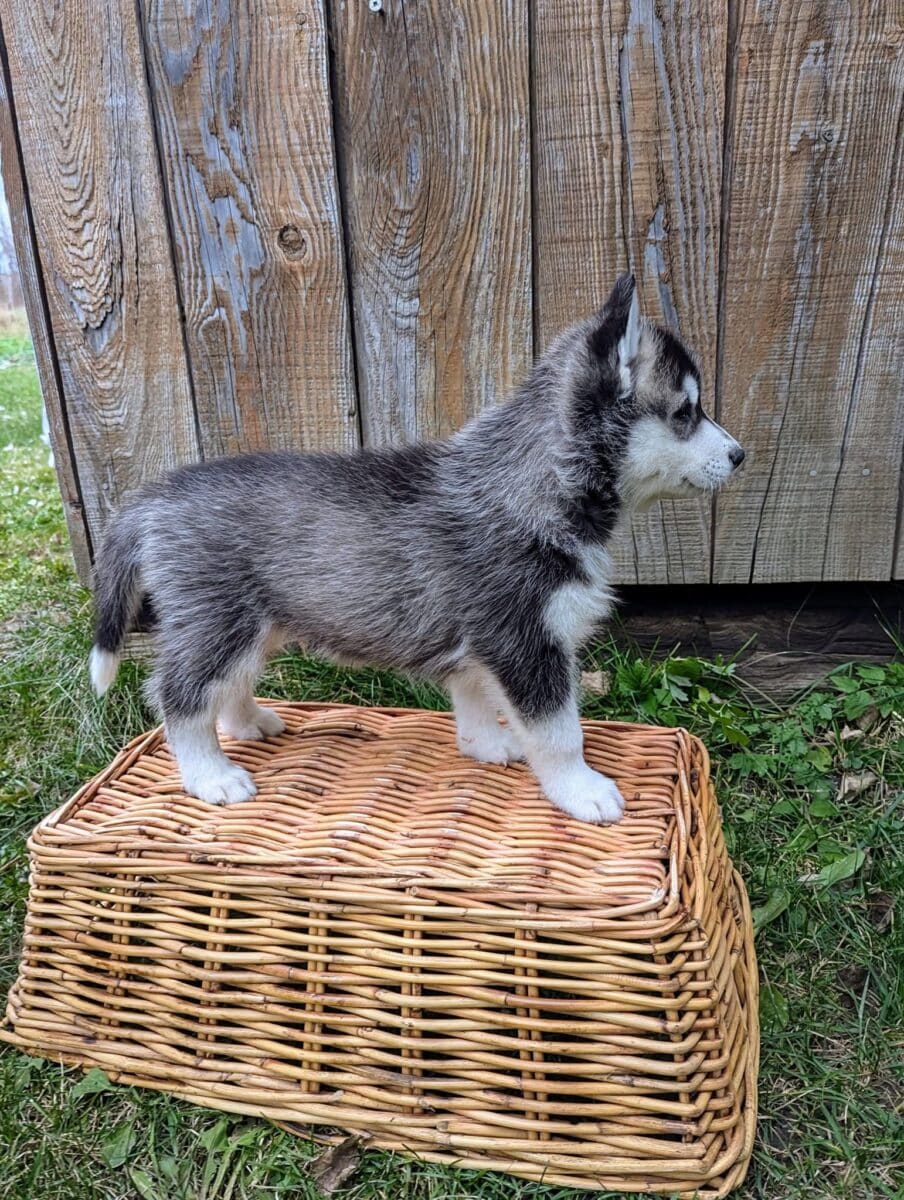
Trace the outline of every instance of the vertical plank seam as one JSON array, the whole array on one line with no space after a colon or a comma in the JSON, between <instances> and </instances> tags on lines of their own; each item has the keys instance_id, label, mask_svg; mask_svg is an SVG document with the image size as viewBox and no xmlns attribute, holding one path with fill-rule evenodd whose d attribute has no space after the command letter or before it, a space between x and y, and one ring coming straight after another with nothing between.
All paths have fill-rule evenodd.
<instances>
[{"instance_id":1,"label":"vertical plank seam","mask_svg":"<svg viewBox=\"0 0 904 1200\"><path fill-rule=\"evenodd\" d=\"M674 501L659 500L656 505L657 520L660 531L661 543L665 552L666 579L671 581L673 577L672 562L672 540L669 535L669 525L666 519L666 507L668 503L673 525L677 529ZM657 207L663 203L662 194L667 190L664 186L663 135L660 103L658 93L654 106L655 118L655 161L656 177L655 200ZM653 57L653 73L657 73L661 61L663 85L668 86L667 71L662 50L662 22L659 13L653 5L650 15L649 39ZM682 336L678 321L671 321L669 312L663 300L662 277L656 281L664 325L673 326L677 335ZM678 555L680 582L686 583L682 544L680 535L674 539ZM667 242L665 250L670 278L672 266L671 244ZM633 220L633 192L631 198L632 230L636 227L637 222ZM643 252L644 274L646 270L646 245ZM677 190L680 204L680 183ZM627 19L630 23L630 5ZM646 237L648 245L649 226Z\"/></svg>"},{"instance_id":2,"label":"vertical plank seam","mask_svg":"<svg viewBox=\"0 0 904 1200\"><path fill-rule=\"evenodd\" d=\"M50 358L50 363L59 400L61 424L65 435L66 448L79 507L79 518L91 564L94 559L93 541L87 518L74 444L71 431L66 398L44 277L44 268L37 240L35 223L31 202L29 185L21 142L6 41L0 21L0 61L9 108L15 151L22 183L23 203L26 219L24 234L31 248Z\"/></svg>"},{"instance_id":3,"label":"vertical plank seam","mask_svg":"<svg viewBox=\"0 0 904 1200\"><path fill-rule=\"evenodd\" d=\"M178 309L178 323L186 369L186 375L191 405L197 456L199 460L204 460L204 446L201 423L197 403L192 361L189 351L186 320L186 310L180 274L176 257L176 234L167 172L165 168L159 124L159 116L148 62L147 39L148 24L144 9L144 0L134 0L137 37L144 78L158 174L160 180L161 200L167 236L170 263Z\"/></svg>"},{"instance_id":4,"label":"vertical plank seam","mask_svg":"<svg viewBox=\"0 0 904 1200\"><path fill-rule=\"evenodd\" d=\"M768 477L760 505L753 541L748 583L754 583L760 538L767 508L769 504L784 437L784 432L793 400L794 391L799 365L798 357L803 336L805 356L809 345L809 333L804 335L802 329L802 320L797 319L794 328L794 340L790 360L787 383L778 430L774 442L774 450L770 464ZM815 182L810 209L814 209L826 179L826 169L823 161L814 172ZM795 308L801 289L797 283L795 293Z\"/></svg>"},{"instance_id":5,"label":"vertical plank seam","mask_svg":"<svg viewBox=\"0 0 904 1200\"><path fill-rule=\"evenodd\" d=\"M537 259L537 222L538 202L537 157L536 148L538 144L535 47L534 35L536 26L535 11L536 0L526 0L528 52L528 129L529 185L530 279L531 327L531 361L536 361L539 342L538 338L539 320L537 302L540 291L538 286L539 266Z\"/></svg>"},{"instance_id":6,"label":"vertical plank seam","mask_svg":"<svg viewBox=\"0 0 904 1200\"><path fill-rule=\"evenodd\" d=\"M721 424L722 392L724 372L726 305L726 288L731 220L731 201L734 148L734 127L737 97L737 61L740 24L738 9L739 0L726 0L726 42L723 111L723 133L720 190L720 211L717 280L717 317L714 388L714 417ZM710 585L715 582L718 499L714 494L711 502L710 557Z\"/></svg>"},{"instance_id":7,"label":"vertical plank seam","mask_svg":"<svg viewBox=\"0 0 904 1200\"><path fill-rule=\"evenodd\" d=\"M892 568L891 573L892 581L904 576L904 461L902 461L899 474L898 509L895 530L892 545Z\"/></svg>"},{"instance_id":8,"label":"vertical plank seam","mask_svg":"<svg viewBox=\"0 0 904 1200\"><path fill-rule=\"evenodd\" d=\"M401 16L408 75L413 84L415 109L419 129L423 138L424 112L421 97L421 86L419 73L412 61L411 44L405 0L399 0L399 11ZM425 241L425 233L430 222L433 175L432 169L427 175L427 182L418 238L419 268L417 274L417 320L420 325L422 301L422 283L420 263ZM413 358L413 412L415 441L421 431L419 404L419 373L421 365L421 356L417 347L417 336L415 336L415 348ZM436 338L438 330L434 327L430 333L434 367L432 405L434 429L441 426L441 413L440 400L436 383ZM449 331L447 315L444 310L442 330L444 349L448 354Z\"/></svg>"},{"instance_id":9,"label":"vertical plank seam","mask_svg":"<svg viewBox=\"0 0 904 1200\"><path fill-rule=\"evenodd\" d=\"M904 103L900 106L895 138L889 184L876 253L870 275L870 287L859 335L853 374L839 452L838 466L835 474L826 523L826 538L823 550L821 577L825 578L831 529L839 484L856 407L855 397L859 391L862 364L877 291L881 285L880 272L891 220L893 196L896 189L897 167L900 157L902 134L904 127ZM899 512L896 522L895 537L891 546L890 574L893 570L897 543Z\"/></svg>"},{"instance_id":10,"label":"vertical plank seam","mask_svg":"<svg viewBox=\"0 0 904 1200\"><path fill-rule=\"evenodd\" d=\"M631 259L631 207L629 191L631 186L630 142L627 127L626 86L627 80L625 59L626 55L625 44L626 33L623 33L618 45L617 56L617 87L619 126L622 146L621 161L621 192L619 200L625 261L627 270L635 271ZM631 533L634 580L624 582L640 585L640 557L636 534L632 523ZM611 32L612 26L611 5L609 16Z\"/></svg>"},{"instance_id":11,"label":"vertical plank seam","mask_svg":"<svg viewBox=\"0 0 904 1200\"><path fill-rule=\"evenodd\" d=\"M333 155L333 168L336 181L336 197L339 219L339 232L342 262L346 283L346 302L355 402L355 415L359 446L365 445L365 429L363 415L363 395L361 385L351 253L351 233L346 203L347 185L347 167L342 148L342 119L336 84L336 48L337 32L334 0L322 0L326 42L328 103L330 115L330 137ZM385 21L385 13L381 12L377 19Z\"/></svg>"},{"instance_id":12,"label":"vertical plank seam","mask_svg":"<svg viewBox=\"0 0 904 1200\"><path fill-rule=\"evenodd\" d=\"M766 509L769 502L788 416L792 401L793 390L798 364L798 354L801 338L801 321L797 320L794 330L794 342L790 357L787 387L777 432L774 441L774 448L767 478L759 508L752 544L750 565L747 583L754 584L760 536L762 532Z\"/></svg>"},{"instance_id":13,"label":"vertical plank seam","mask_svg":"<svg viewBox=\"0 0 904 1200\"><path fill-rule=\"evenodd\" d=\"M892 582L904 576L904 535L904 463L902 463L899 480L898 512L894 540L892 546L893 555L892 568Z\"/></svg>"},{"instance_id":14,"label":"vertical plank seam","mask_svg":"<svg viewBox=\"0 0 904 1200\"><path fill-rule=\"evenodd\" d=\"M626 99L630 86L625 63L626 52L625 45L626 33L622 33L617 52L617 71L619 123L622 146L621 165L621 194L619 198L626 269L634 271L634 266L631 261L631 230L632 226L630 197L631 177L630 140L628 135ZM611 29L611 6L610 8L610 31Z\"/></svg>"}]
</instances>

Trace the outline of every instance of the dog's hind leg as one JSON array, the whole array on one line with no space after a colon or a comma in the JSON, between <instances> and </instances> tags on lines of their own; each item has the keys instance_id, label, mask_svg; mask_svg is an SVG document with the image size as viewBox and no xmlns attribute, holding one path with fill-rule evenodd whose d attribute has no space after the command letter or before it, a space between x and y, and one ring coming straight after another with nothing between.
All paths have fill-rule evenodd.
<instances>
[{"instance_id":1,"label":"dog's hind leg","mask_svg":"<svg viewBox=\"0 0 904 1200\"><path fill-rule=\"evenodd\" d=\"M278 735L285 731L285 724L275 711L261 707L255 701L252 687L246 685L238 684L230 690L224 698L218 714L218 724L220 729L226 736L239 740L256 740Z\"/></svg>"},{"instance_id":2,"label":"dog's hind leg","mask_svg":"<svg viewBox=\"0 0 904 1200\"><path fill-rule=\"evenodd\" d=\"M524 752L511 725L501 726L497 717L507 703L498 683L489 671L477 664L471 664L457 671L446 679L446 685L450 693L455 715L458 747L461 753L476 760L491 763L507 763L523 760Z\"/></svg>"},{"instance_id":3,"label":"dog's hind leg","mask_svg":"<svg viewBox=\"0 0 904 1200\"><path fill-rule=\"evenodd\" d=\"M158 663L152 681L152 691L162 709L168 740L178 764L185 791L212 804L229 804L249 799L257 791L249 772L226 757L217 740L216 717L226 709L231 719L229 732L246 736L253 724L253 737L261 736L260 712L273 732L277 730L271 714L257 708L253 700L253 686L263 666L263 636L255 619L236 614L228 627L186 627L178 620L163 620L160 631Z\"/></svg>"},{"instance_id":4,"label":"dog's hind leg","mask_svg":"<svg viewBox=\"0 0 904 1200\"><path fill-rule=\"evenodd\" d=\"M230 760L223 752L218 743L213 712L209 710L190 717L182 716L166 719L166 728L168 741L179 766L183 788L187 793L211 804L222 805L243 801L255 795L256 788L251 776L244 768Z\"/></svg>"},{"instance_id":5,"label":"dog's hind leg","mask_svg":"<svg viewBox=\"0 0 904 1200\"><path fill-rule=\"evenodd\" d=\"M278 735L285 731L285 724L278 714L257 704L254 698L255 685L268 657L277 651L285 642L279 630L271 629L259 637L253 650L243 657L238 667L218 690L220 695L217 719L220 730L227 736L240 740L256 740Z\"/></svg>"}]
</instances>

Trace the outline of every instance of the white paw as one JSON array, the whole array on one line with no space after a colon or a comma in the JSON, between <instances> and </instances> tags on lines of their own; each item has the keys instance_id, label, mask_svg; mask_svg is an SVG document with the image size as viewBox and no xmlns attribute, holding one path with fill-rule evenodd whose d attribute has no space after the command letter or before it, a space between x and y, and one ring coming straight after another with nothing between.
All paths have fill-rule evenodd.
<instances>
[{"instance_id":1,"label":"white paw","mask_svg":"<svg viewBox=\"0 0 904 1200\"><path fill-rule=\"evenodd\" d=\"M257 790L250 774L242 767L224 758L222 763L217 762L195 773L183 772L182 779L184 791L210 804L225 805L244 801L254 796Z\"/></svg>"},{"instance_id":2,"label":"white paw","mask_svg":"<svg viewBox=\"0 0 904 1200\"><path fill-rule=\"evenodd\" d=\"M459 750L463 755L485 763L505 764L524 760L524 753L516 735L510 727L495 722L489 726L457 732L457 743Z\"/></svg>"},{"instance_id":3,"label":"white paw","mask_svg":"<svg viewBox=\"0 0 904 1200\"><path fill-rule=\"evenodd\" d=\"M252 714L245 713L240 717L230 714L223 714L218 723L223 734L237 740L259 740L285 732L285 723L274 711L256 706Z\"/></svg>"},{"instance_id":4,"label":"white paw","mask_svg":"<svg viewBox=\"0 0 904 1200\"><path fill-rule=\"evenodd\" d=\"M617 822L623 814L625 802L614 782L584 764L582 767L565 773L550 786L544 789L548 797L558 807L578 819L587 822L604 824Z\"/></svg>"}]
</instances>

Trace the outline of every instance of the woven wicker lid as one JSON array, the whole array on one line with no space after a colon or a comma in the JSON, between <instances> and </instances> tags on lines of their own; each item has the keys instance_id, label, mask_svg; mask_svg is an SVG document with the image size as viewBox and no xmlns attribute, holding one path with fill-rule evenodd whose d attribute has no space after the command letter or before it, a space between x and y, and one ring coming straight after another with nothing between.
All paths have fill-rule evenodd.
<instances>
[{"instance_id":1,"label":"woven wicker lid","mask_svg":"<svg viewBox=\"0 0 904 1200\"><path fill-rule=\"evenodd\" d=\"M99 776L34 831L43 853L77 851L80 858L130 855L144 871L152 860L199 865L207 863L253 873L257 863L311 877L312 884L357 879L397 886L461 889L473 897L484 894L587 907L609 916L658 911L682 870L687 841L690 738L685 731L585 721L585 753L594 766L615 778L627 800L626 816L614 826L595 826L572 819L546 801L527 767L478 765L457 752L453 717L449 713L276 703L287 733L263 742L223 742L227 753L254 773L259 795L239 805L215 808L184 794L161 729L137 739Z\"/></svg>"}]
</instances>

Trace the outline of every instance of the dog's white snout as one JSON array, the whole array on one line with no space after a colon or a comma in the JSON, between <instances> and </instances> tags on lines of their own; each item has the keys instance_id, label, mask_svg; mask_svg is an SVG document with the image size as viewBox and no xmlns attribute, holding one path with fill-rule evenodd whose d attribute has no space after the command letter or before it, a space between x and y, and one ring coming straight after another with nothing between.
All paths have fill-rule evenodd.
<instances>
[{"instance_id":1,"label":"dog's white snout","mask_svg":"<svg viewBox=\"0 0 904 1200\"><path fill-rule=\"evenodd\" d=\"M715 422L711 422L722 443L720 452L726 454L732 471L737 470L746 459L746 451L734 437L726 430Z\"/></svg>"}]
</instances>

